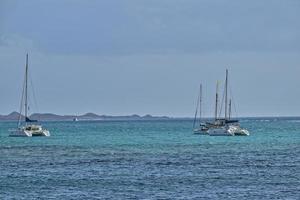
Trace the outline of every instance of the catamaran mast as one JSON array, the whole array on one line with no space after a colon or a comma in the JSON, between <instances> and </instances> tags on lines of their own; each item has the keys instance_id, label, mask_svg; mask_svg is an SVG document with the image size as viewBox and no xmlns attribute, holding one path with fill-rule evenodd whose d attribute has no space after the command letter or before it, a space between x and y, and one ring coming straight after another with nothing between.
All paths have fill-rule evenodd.
<instances>
[{"instance_id":1,"label":"catamaran mast","mask_svg":"<svg viewBox=\"0 0 300 200\"><path fill-rule=\"evenodd\" d=\"M228 107L228 104L227 106L228 100L228 69L226 69L226 74L225 89L225 121L227 118L227 113L228 109L227 111Z\"/></svg>"},{"instance_id":2,"label":"catamaran mast","mask_svg":"<svg viewBox=\"0 0 300 200\"><path fill-rule=\"evenodd\" d=\"M216 95L215 110L215 120L217 120L218 116L218 92L219 82L217 82L216 87Z\"/></svg>"},{"instance_id":3,"label":"catamaran mast","mask_svg":"<svg viewBox=\"0 0 300 200\"><path fill-rule=\"evenodd\" d=\"M28 114L28 54L26 54L26 64L25 79L25 122L27 122Z\"/></svg>"}]
</instances>

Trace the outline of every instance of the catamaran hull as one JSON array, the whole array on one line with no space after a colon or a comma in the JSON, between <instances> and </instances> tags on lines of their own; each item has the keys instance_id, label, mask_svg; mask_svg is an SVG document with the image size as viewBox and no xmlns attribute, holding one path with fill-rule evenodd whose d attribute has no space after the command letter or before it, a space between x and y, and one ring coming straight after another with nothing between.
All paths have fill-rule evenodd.
<instances>
[{"instance_id":1,"label":"catamaran hull","mask_svg":"<svg viewBox=\"0 0 300 200\"><path fill-rule=\"evenodd\" d=\"M32 132L34 131L32 131L16 130L14 131L12 131L9 136L12 137L33 137L42 136L49 137L50 135L49 131L47 130Z\"/></svg>"},{"instance_id":2,"label":"catamaran hull","mask_svg":"<svg viewBox=\"0 0 300 200\"><path fill-rule=\"evenodd\" d=\"M230 125L228 131L229 131L235 135L236 136L249 136L250 134L247 130L242 128L238 125Z\"/></svg>"},{"instance_id":3,"label":"catamaran hull","mask_svg":"<svg viewBox=\"0 0 300 200\"><path fill-rule=\"evenodd\" d=\"M32 135L34 137L38 136L42 136L49 137L50 135L49 131L44 130L44 131L37 132L33 132Z\"/></svg>"},{"instance_id":4,"label":"catamaran hull","mask_svg":"<svg viewBox=\"0 0 300 200\"><path fill-rule=\"evenodd\" d=\"M209 135L212 136L234 136L234 135L230 130L219 128L221 129L210 129L208 132Z\"/></svg>"},{"instance_id":5,"label":"catamaran hull","mask_svg":"<svg viewBox=\"0 0 300 200\"><path fill-rule=\"evenodd\" d=\"M237 131L233 134L236 136L249 136L250 135L249 131L248 131L244 129Z\"/></svg>"}]
</instances>

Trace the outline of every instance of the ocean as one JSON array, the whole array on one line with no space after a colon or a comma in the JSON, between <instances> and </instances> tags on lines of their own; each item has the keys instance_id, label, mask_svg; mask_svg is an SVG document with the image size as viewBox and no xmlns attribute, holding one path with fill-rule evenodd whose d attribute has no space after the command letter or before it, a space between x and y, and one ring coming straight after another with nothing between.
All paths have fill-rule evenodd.
<instances>
[{"instance_id":1,"label":"ocean","mask_svg":"<svg viewBox=\"0 0 300 200\"><path fill-rule=\"evenodd\" d=\"M300 199L300 119L251 118L242 120L241 125L250 131L250 137L213 137L196 135L192 134L192 121L183 120L165 121L65 122L48 122L42 123L51 133L51 137L18 138L8 137L8 129L16 127L16 122L0 122L0 199L149 199L252 199Z\"/></svg>"}]
</instances>

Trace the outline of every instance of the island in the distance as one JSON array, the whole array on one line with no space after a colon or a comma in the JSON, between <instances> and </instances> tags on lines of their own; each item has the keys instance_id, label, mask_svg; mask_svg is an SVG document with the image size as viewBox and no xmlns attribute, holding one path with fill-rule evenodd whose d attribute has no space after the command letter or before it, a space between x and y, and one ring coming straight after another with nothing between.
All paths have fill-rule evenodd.
<instances>
[{"instance_id":1,"label":"island in the distance","mask_svg":"<svg viewBox=\"0 0 300 200\"><path fill-rule=\"evenodd\" d=\"M172 118L165 116L158 116L146 115L142 116L134 114L135 115L121 116L120 116L98 115L94 113L87 113L83 115L60 115L49 113L35 113L30 116L30 119L42 121L93 121L97 120L102 121L107 120L105 121L114 120L144 120L168 120ZM13 112L7 115L0 115L0 121L17 121L21 115L17 112ZM24 116L21 117L24 118Z\"/></svg>"}]
</instances>

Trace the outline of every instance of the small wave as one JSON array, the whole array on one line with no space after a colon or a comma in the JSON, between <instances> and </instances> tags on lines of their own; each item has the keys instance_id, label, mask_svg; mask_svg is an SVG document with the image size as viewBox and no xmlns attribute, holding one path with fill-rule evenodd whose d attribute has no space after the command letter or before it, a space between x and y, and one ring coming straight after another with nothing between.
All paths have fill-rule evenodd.
<instances>
[{"instance_id":1,"label":"small wave","mask_svg":"<svg viewBox=\"0 0 300 200\"><path fill-rule=\"evenodd\" d=\"M287 122L296 123L300 123L300 120L287 120Z\"/></svg>"},{"instance_id":2,"label":"small wave","mask_svg":"<svg viewBox=\"0 0 300 200\"><path fill-rule=\"evenodd\" d=\"M271 122L271 120L267 119L262 119L258 120L254 120L257 122Z\"/></svg>"}]
</instances>

